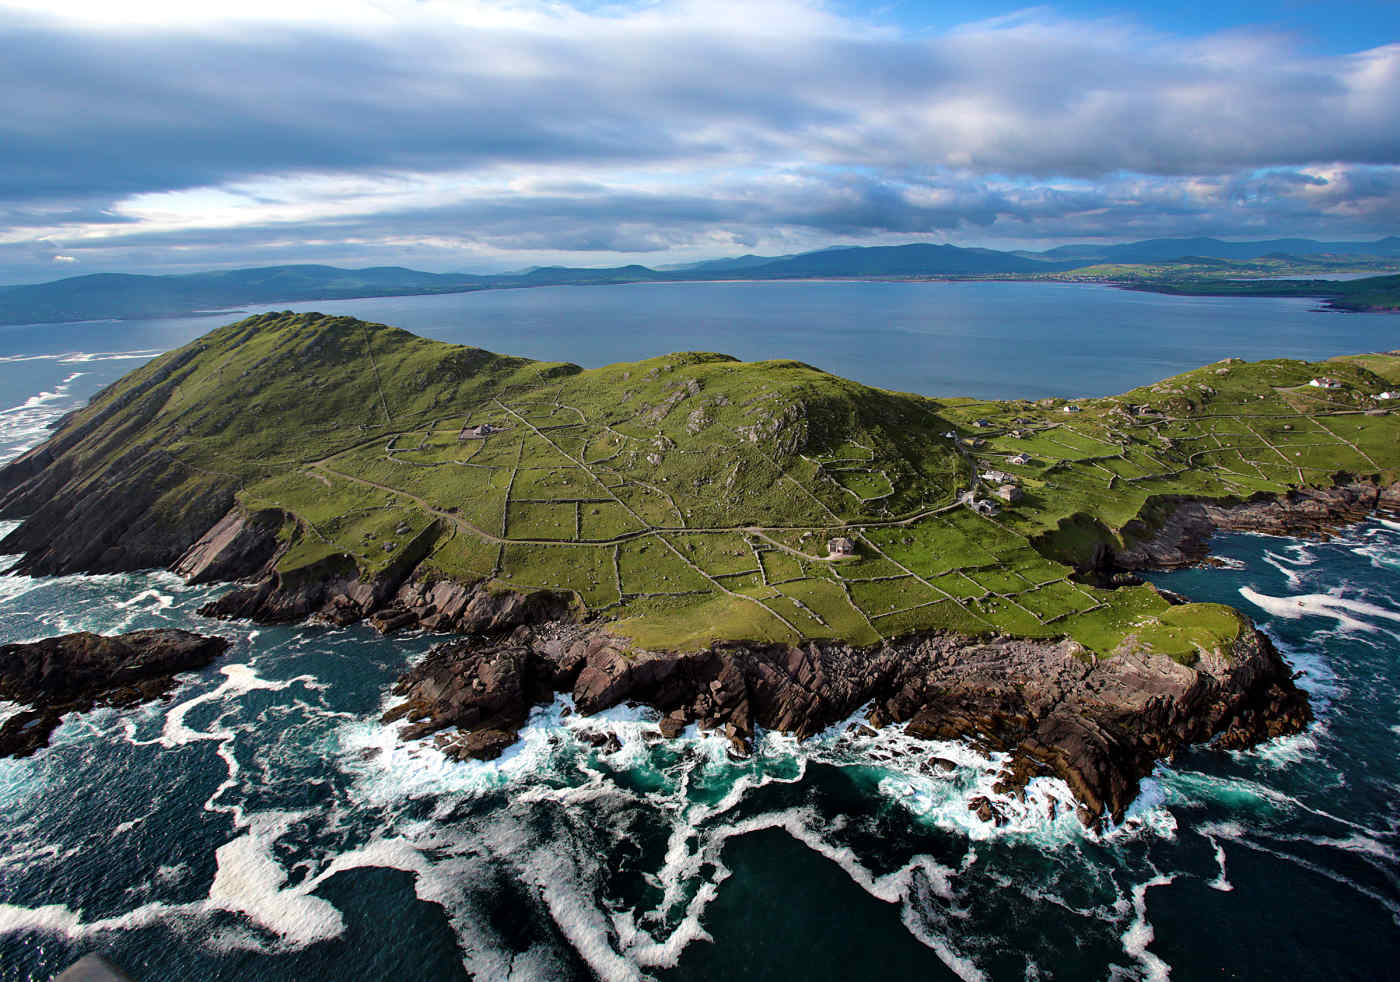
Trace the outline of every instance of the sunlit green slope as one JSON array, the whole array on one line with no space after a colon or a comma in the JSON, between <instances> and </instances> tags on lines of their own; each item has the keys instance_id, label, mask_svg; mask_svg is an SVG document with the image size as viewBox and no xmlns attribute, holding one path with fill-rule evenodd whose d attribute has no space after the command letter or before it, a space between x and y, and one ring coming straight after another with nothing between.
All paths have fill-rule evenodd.
<instances>
[{"instance_id":1,"label":"sunlit green slope","mask_svg":"<svg viewBox=\"0 0 1400 982\"><path fill-rule=\"evenodd\" d=\"M574 592L582 615L614 621L612 629L651 647L689 647L720 639L840 638L862 644L930 629L1074 639L1105 655L1128 640L1188 659L1236 635L1242 621L1227 608L1199 604L1172 608L1149 586L1098 589L1072 578L1073 567L1165 495L1238 497L1305 484L1329 484L1337 471L1396 477L1400 428L1381 392L1400 387L1400 357L1376 355L1312 365L1300 362L1220 363L1118 397L1074 402L937 400L869 388L793 361L741 363L723 355L686 353L588 371L430 341L385 326L317 315L267 314L225 327L134 372L66 423L56 440L94 482L117 454L156 446L184 465L188 480L164 491L160 507L176 509L211 480L234 482L241 507L285 514L283 573L311 572L338 557L372 578L409 548L430 547L416 574L515 590L550 587ZM828 546L837 537L852 540L854 557L833 557ZM1320 375L1337 380L1337 389L1308 385Z\"/></svg>"}]
</instances>

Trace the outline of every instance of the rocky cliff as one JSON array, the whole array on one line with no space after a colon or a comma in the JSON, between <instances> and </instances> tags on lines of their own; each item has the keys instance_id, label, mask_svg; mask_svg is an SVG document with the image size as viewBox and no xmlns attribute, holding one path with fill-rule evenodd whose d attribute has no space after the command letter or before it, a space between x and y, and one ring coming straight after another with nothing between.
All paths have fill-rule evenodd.
<instances>
[{"instance_id":1,"label":"rocky cliff","mask_svg":"<svg viewBox=\"0 0 1400 982\"><path fill-rule=\"evenodd\" d=\"M230 475L191 468L165 449L153 434L162 430L158 418L175 390L197 365L201 349L198 343L164 358L94 397L92 406L57 423L55 436L0 469L0 517L25 520L0 543L0 552L23 555L17 571L40 575L80 572L116 572L167 566L233 505L239 481Z\"/></svg>"},{"instance_id":2,"label":"rocky cliff","mask_svg":"<svg viewBox=\"0 0 1400 982\"><path fill-rule=\"evenodd\" d=\"M1208 557L1210 538L1219 530L1322 539L1377 512L1400 512L1400 482L1388 485L1346 478L1331 487L1302 487L1280 495L1264 494L1239 503L1186 498L1170 499L1155 503L1154 514L1134 521L1122 530L1127 546L1099 554L1099 563L1122 570L1170 569L1199 563Z\"/></svg>"},{"instance_id":3,"label":"rocky cliff","mask_svg":"<svg viewBox=\"0 0 1400 982\"><path fill-rule=\"evenodd\" d=\"M798 646L729 643L686 654L639 651L601 631L558 622L518 627L506 635L469 637L440 645L402 677L393 692L402 699L384 720L407 719L406 740L437 734L446 754L464 757L494 757L512 742L532 706L569 692L579 713L590 714L624 703L642 703L662 713L661 732L672 736L691 723L726 734L738 754L746 753L758 726L808 737L870 704L870 725L907 724L908 732L923 738L962 739L1012 756L1004 787L1015 791L1039 773L1063 778L1082 804L1084 821L1119 820L1157 760L1169 758L1187 745L1217 738L1220 746L1238 748L1301 729L1311 719L1307 699L1266 637L1250 630L1230 649L1205 653L1193 667L1132 647L1106 659L1095 659L1072 641L1052 643L1000 638L985 641L934 633L863 649L824 641Z\"/></svg>"}]
</instances>

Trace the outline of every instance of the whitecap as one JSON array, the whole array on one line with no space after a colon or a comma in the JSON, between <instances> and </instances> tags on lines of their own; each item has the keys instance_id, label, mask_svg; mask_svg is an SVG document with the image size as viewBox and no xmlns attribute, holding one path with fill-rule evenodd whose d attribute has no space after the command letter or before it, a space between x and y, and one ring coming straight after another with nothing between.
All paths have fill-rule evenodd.
<instances>
[{"instance_id":1,"label":"whitecap","mask_svg":"<svg viewBox=\"0 0 1400 982\"><path fill-rule=\"evenodd\" d=\"M1167 788L1159 776L1166 768L1160 766L1154 775L1143 779L1140 784L1138 793L1125 811L1123 821L1118 825L1109 824L1105 838L1110 840L1141 836L1149 836L1168 841L1175 839L1178 831L1177 818L1167 806L1170 797Z\"/></svg>"},{"instance_id":2,"label":"whitecap","mask_svg":"<svg viewBox=\"0 0 1400 982\"><path fill-rule=\"evenodd\" d=\"M208 896L207 907L239 913L277 936L283 944L297 949L341 935L345 928L343 917L334 905L309 893L309 884L285 889L286 872L272 854L272 846L298 815L269 813L251 816L249 832L216 848L216 869Z\"/></svg>"},{"instance_id":3,"label":"whitecap","mask_svg":"<svg viewBox=\"0 0 1400 982\"><path fill-rule=\"evenodd\" d=\"M1332 594L1305 594L1288 597L1276 597L1261 593L1248 586L1240 586L1239 593L1247 600L1272 615L1288 619L1299 619L1306 615L1329 617L1338 621L1342 628L1362 632L1377 632L1385 629L1362 618L1368 617L1400 622L1400 612L1380 605L1352 599Z\"/></svg>"},{"instance_id":4,"label":"whitecap","mask_svg":"<svg viewBox=\"0 0 1400 982\"><path fill-rule=\"evenodd\" d=\"M1230 822L1204 823L1198 830L1212 844L1214 856L1218 871L1216 877L1208 882L1207 886L1220 892L1231 892L1235 889L1227 877L1226 856L1221 839L1240 839L1244 834L1244 830L1238 823Z\"/></svg>"},{"instance_id":5,"label":"whitecap","mask_svg":"<svg viewBox=\"0 0 1400 982\"><path fill-rule=\"evenodd\" d=\"M1301 582L1301 575L1296 567L1298 564L1270 550L1265 550L1263 557L1265 562L1276 569L1284 575L1290 587L1298 587ZM1243 564L1238 568L1243 569Z\"/></svg>"},{"instance_id":6,"label":"whitecap","mask_svg":"<svg viewBox=\"0 0 1400 982\"><path fill-rule=\"evenodd\" d=\"M142 349L142 350L108 352L78 352L44 353L0 356L0 364L36 361L51 361L63 364L118 360L148 359L162 353L163 349Z\"/></svg>"},{"instance_id":7,"label":"whitecap","mask_svg":"<svg viewBox=\"0 0 1400 982\"><path fill-rule=\"evenodd\" d=\"M1174 875L1157 874L1144 882L1133 886L1131 892L1134 917L1121 936L1123 950L1132 957L1142 966L1144 978L1152 982L1165 982L1170 978L1171 968L1165 961L1147 949L1155 938L1155 931L1147 918L1146 905L1146 893L1151 888L1169 885L1175 880Z\"/></svg>"},{"instance_id":8,"label":"whitecap","mask_svg":"<svg viewBox=\"0 0 1400 982\"><path fill-rule=\"evenodd\" d=\"M1242 838L1237 842L1245 847L1290 863L1326 878L1376 902L1391 914L1395 923L1400 924L1400 903L1371 887L1358 882L1343 874L1325 866L1279 849L1275 849L1247 838Z\"/></svg>"}]
</instances>

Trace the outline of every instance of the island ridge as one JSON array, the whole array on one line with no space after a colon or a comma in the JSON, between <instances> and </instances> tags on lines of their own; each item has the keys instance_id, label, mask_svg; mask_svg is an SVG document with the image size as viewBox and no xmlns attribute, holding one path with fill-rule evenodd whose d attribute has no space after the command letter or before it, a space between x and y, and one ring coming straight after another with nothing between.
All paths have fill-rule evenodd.
<instances>
[{"instance_id":1,"label":"island ridge","mask_svg":"<svg viewBox=\"0 0 1400 982\"><path fill-rule=\"evenodd\" d=\"M99 572L170 566L195 581L245 580L207 611L268 621L367 619L383 631L415 627L467 633L412 670L399 687L416 736L437 732L455 754L490 755L506 747L530 706L563 689L587 712L630 699L656 706L676 728L694 721L725 730L741 752L757 725L809 734L864 707L873 724L904 722L929 734L976 736L1015 754L1022 783L1041 771L1067 778L1092 818L1121 814L1153 760L1213 735L1240 746L1304 725L1307 704L1269 643L1229 606L1179 603L1136 578L1133 567L1194 561L1210 525L1318 531L1400 503L1394 390L1400 389L1400 355L1363 355L1320 363L1228 360L1108 399L1023 401L936 399L869 388L797 362L742 363L721 354L687 353L587 370L436 342L348 318L274 312L224 327L131 373L61 423L53 437L0 472L0 515L26 520L3 544L30 573Z\"/></svg>"}]
</instances>

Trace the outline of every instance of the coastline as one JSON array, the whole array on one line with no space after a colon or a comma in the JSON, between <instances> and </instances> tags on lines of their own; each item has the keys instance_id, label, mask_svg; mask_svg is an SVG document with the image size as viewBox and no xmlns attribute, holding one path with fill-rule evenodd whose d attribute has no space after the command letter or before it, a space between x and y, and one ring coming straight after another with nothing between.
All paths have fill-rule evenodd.
<instances>
[{"instance_id":1,"label":"coastline","mask_svg":"<svg viewBox=\"0 0 1400 982\"><path fill-rule=\"evenodd\" d=\"M401 676L393 691L400 701L383 719L408 719L404 740L432 739L448 757L493 758L513 744L531 709L567 692L581 715L592 715L625 703L646 705L660 715L662 734L672 737L693 723L726 736L736 757L748 754L757 729L807 737L867 706L867 726L903 725L916 738L967 740L982 750L1008 752L1012 763L998 790L1019 794L1036 775L1059 776L1075 793L1086 826L1119 820L1155 764L1199 743L1237 750L1304 729L1312 718L1306 697L1293 683L1291 670L1264 636L1245 620L1235 646L1186 664L1133 645L1109 658L1096 658L1072 642L922 633L862 648L834 641L794 645L733 641L690 651L653 651L637 647L596 622L579 621L568 596L551 591L505 592L442 580L417 579L411 567L366 583L344 569L286 583L274 572L277 522L242 517L234 511L213 526L172 568L191 583L242 582L200 610L209 616L267 623L366 623L384 633L420 629L451 635ZM1109 558L1114 569L1173 569L1205 560L1210 536L1217 528L1320 538L1374 514L1400 511L1400 487L1353 483L1236 503L1178 500L1155 529Z\"/></svg>"},{"instance_id":2,"label":"coastline","mask_svg":"<svg viewBox=\"0 0 1400 982\"><path fill-rule=\"evenodd\" d=\"M205 616L269 623L366 623L384 633L416 629L459 635L398 681L410 738L441 735L450 754L490 758L512 744L531 706L568 691L583 714L634 701L654 709L672 734L693 724L724 733L736 755L747 754L758 728L806 737L864 708L871 726L905 725L912 734L964 739L1013 755L1010 789L1048 772L1077 790L1087 823L1119 818L1156 762L1211 739L1240 748L1305 727L1311 713L1288 668L1243 614L1222 604L1173 608L1171 600L1122 572L1197 562L1216 527L1314 535L1400 503L1400 485L1359 480L1307 462L1319 489L1289 490L1278 474L1246 501L1232 496L1242 483L1177 481L1198 458L1180 453L1178 430L1197 417L1225 430L1293 432L1293 422L1269 428L1253 407L1268 392L1317 389L1318 366L1226 361L1096 408L1084 417L1111 431L1098 440L1058 421L1087 412L1081 404L927 405L786 362L762 370L804 386L757 403L745 364L721 355L683 355L588 376L577 367L463 350L351 319L269 315L226 327L129 375L62 423L51 439L0 470L0 514L25 520L3 540L24 574L109 573L168 567L192 584L236 583L198 611ZM618 467L676 511L641 520L648 499L599 480L597 493L557 490L625 451L606 417L590 456L586 406L632 399L635 386L651 381L656 391L622 412L655 426L676 408L671 438L651 437ZM1100 512L1069 475L1082 459L1129 466L1128 447L1171 479L1156 495L1135 492L1119 512ZM726 479L708 463L724 447L765 482L732 498L739 512L703 513L691 523L674 499ZM488 453L507 460L485 472L499 477L501 511L478 515L458 457ZM384 389L419 400L429 370L447 387L425 407L454 426L395 424ZM824 459L840 474L856 473L855 504L823 499L788 472ZM1334 368L1357 388L1324 414L1334 427L1368 410L1384 381L1361 367ZM1032 453L966 459L998 427L981 414L1002 415L1010 436L1050 463L1031 468ZM1386 473L1392 445L1374 448L1381 464L1289 403L1287 415L1334 437L1296 445L1342 448ZM910 475L942 468L947 480L926 484L903 478L914 513L883 504L903 466ZM301 373L320 388L325 427L309 429L305 385L266 394ZM207 431L206 439L257 438L194 460L178 449ZM610 504L619 516L608 537L584 535L584 523ZM844 577L825 564L840 544L862 572ZM500 394L513 384L525 395L584 377L575 391L543 390L552 402ZM765 512L757 506L784 475L812 498L780 492ZM976 490L985 479L1013 506L1003 515ZM372 412L344 433L346 399ZM863 418L908 421L904 429L865 431ZM804 585L780 605L770 580ZM669 452L695 469L656 473ZM506 567L507 548L542 565ZM490 563L476 565L464 551L480 541ZM560 501L568 506L568 529L552 531ZM427 473L450 476L442 487L412 483ZM267 406L301 430L276 430ZM716 436L705 432L721 411L731 415ZM1022 478L990 468L992 464L1027 468Z\"/></svg>"},{"instance_id":3,"label":"coastline","mask_svg":"<svg viewBox=\"0 0 1400 982\"><path fill-rule=\"evenodd\" d=\"M1168 296L1249 299L1309 299L1323 302L1316 312L1363 313L1400 313L1400 305L1346 306L1344 297L1337 290L1289 291L1282 285L1272 292L1267 287L1270 277L1246 280L1266 287L1252 292L1213 290L1206 284L1201 289L1183 290L1171 283L1150 283L1124 278L1072 279L1059 272L1045 273L1003 273L830 276L704 277L676 277L469 285L460 288L366 293L348 296L319 293L307 296L262 300L253 299L219 307L82 317L73 319L12 319L0 321L0 327L16 327L170 319L209 315L246 313L254 309L278 309L280 305L325 301L329 302L457 295L508 290L526 290L556 287L591 287L657 285L801 283L956 283L995 282L1054 283L1072 286L1096 286ZM1350 281L1318 279L1318 283L1337 283Z\"/></svg>"}]
</instances>

